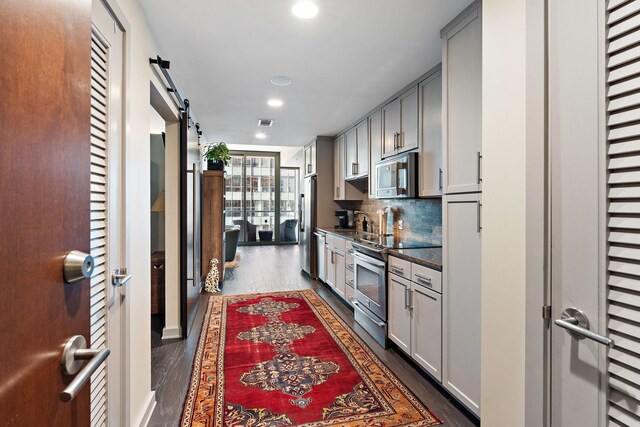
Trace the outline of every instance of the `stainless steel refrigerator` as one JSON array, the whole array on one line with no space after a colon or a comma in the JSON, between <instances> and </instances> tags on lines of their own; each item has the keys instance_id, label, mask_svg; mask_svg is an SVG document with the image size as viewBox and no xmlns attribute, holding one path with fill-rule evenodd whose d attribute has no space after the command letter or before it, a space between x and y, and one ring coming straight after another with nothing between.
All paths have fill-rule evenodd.
<instances>
[{"instance_id":1,"label":"stainless steel refrigerator","mask_svg":"<svg viewBox=\"0 0 640 427\"><path fill-rule=\"evenodd\" d=\"M301 194L299 210L300 223L300 263L302 270L309 274L314 280L317 276L316 255L316 239L314 232L317 225L317 176L311 176L304 178L304 192Z\"/></svg>"}]
</instances>

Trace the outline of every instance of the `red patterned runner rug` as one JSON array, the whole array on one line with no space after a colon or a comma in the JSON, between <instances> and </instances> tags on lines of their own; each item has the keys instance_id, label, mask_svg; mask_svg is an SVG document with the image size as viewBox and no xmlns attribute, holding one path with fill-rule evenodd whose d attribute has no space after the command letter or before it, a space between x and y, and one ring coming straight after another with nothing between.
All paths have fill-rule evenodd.
<instances>
[{"instance_id":1,"label":"red patterned runner rug","mask_svg":"<svg viewBox=\"0 0 640 427\"><path fill-rule=\"evenodd\" d=\"M195 357L193 372L180 426L206 426L211 427L234 426L269 427L274 426L430 426L440 424L440 420L421 404L416 398L313 290L278 293L211 297Z\"/></svg>"}]
</instances>

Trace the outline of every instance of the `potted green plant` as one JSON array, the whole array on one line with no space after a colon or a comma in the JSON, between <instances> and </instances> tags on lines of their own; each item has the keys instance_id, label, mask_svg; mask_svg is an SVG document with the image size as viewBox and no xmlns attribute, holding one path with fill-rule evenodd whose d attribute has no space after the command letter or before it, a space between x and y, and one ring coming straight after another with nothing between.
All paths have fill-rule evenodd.
<instances>
[{"instance_id":1,"label":"potted green plant","mask_svg":"<svg viewBox=\"0 0 640 427\"><path fill-rule=\"evenodd\" d=\"M228 147L224 142L221 142L208 146L202 157L207 160L207 170L224 170L224 166L228 164L228 162L231 158Z\"/></svg>"}]
</instances>

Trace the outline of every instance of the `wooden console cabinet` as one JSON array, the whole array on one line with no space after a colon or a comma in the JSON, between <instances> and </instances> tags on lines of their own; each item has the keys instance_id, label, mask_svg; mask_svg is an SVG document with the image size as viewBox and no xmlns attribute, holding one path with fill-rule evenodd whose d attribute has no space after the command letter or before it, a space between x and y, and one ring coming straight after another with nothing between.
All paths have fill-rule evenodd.
<instances>
[{"instance_id":1,"label":"wooden console cabinet","mask_svg":"<svg viewBox=\"0 0 640 427\"><path fill-rule=\"evenodd\" d=\"M165 313L165 251L156 251L151 254L151 314Z\"/></svg>"},{"instance_id":2,"label":"wooden console cabinet","mask_svg":"<svg viewBox=\"0 0 640 427\"><path fill-rule=\"evenodd\" d=\"M224 276L225 250L225 182L224 171L203 171L202 230L202 276L204 281L209 271L209 263L211 259L215 258L219 261L218 266L220 281L222 283Z\"/></svg>"}]
</instances>

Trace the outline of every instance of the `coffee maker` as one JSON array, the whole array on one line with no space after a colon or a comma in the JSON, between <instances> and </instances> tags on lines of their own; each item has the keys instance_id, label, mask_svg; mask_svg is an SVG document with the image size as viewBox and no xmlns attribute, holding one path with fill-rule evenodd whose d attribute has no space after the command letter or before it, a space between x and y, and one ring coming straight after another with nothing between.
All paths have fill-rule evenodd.
<instances>
[{"instance_id":1,"label":"coffee maker","mask_svg":"<svg viewBox=\"0 0 640 427\"><path fill-rule=\"evenodd\" d=\"M349 228L349 219L348 215L347 210L336 210L335 212L335 216L338 217L339 222L338 226L341 228Z\"/></svg>"}]
</instances>

